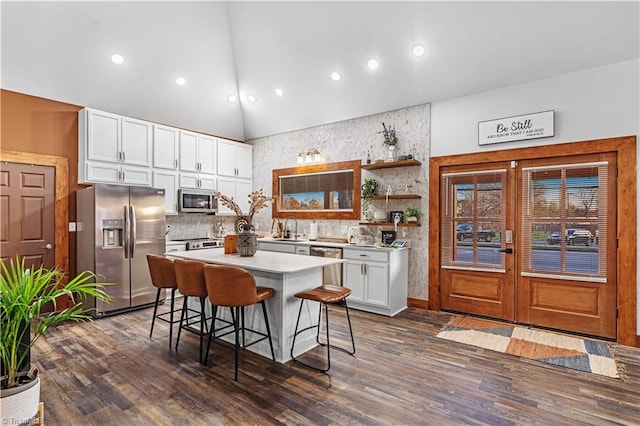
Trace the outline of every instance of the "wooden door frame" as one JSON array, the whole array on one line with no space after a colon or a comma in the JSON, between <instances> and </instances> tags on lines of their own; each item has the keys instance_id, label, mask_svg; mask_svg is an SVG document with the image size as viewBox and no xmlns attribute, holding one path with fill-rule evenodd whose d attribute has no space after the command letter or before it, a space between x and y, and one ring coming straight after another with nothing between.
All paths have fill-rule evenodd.
<instances>
[{"instance_id":1,"label":"wooden door frame","mask_svg":"<svg viewBox=\"0 0 640 426\"><path fill-rule=\"evenodd\" d=\"M68 159L64 157L60 157L40 154L1 150L0 153L0 161L7 162L25 164L32 164L42 166L52 166L55 170L55 235L54 239L55 245L55 265L59 267L66 272L69 272L69 251L68 228Z\"/></svg>"},{"instance_id":2,"label":"wooden door frame","mask_svg":"<svg viewBox=\"0 0 640 426\"><path fill-rule=\"evenodd\" d=\"M636 136L621 137L521 148L436 157L431 158L429 164L429 244L428 278L429 310L440 310L440 177L442 168L454 165L477 164L501 161L570 156L577 154L608 152L616 152L618 164L616 217L618 249L616 270L617 278L617 305L618 309L617 342L624 345L640 347L640 338L637 334L636 326L637 320L637 159Z\"/></svg>"}]
</instances>

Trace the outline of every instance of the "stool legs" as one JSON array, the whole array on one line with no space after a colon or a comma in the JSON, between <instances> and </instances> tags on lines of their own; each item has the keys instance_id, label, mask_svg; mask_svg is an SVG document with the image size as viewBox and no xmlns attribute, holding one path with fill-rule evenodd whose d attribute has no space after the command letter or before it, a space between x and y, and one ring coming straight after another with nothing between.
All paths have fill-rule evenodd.
<instances>
[{"instance_id":1,"label":"stool legs","mask_svg":"<svg viewBox=\"0 0 640 426\"><path fill-rule=\"evenodd\" d=\"M268 339L272 356L272 359L275 363L275 355L270 331L270 327L266 308L265 301L260 301L261 304L267 332Z\"/></svg>"},{"instance_id":2,"label":"stool legs","mask_svg":"<svg viewBox=\"0 0 640 426\"><path fill-rule=\"evenodd\" d=\"M158 288L156 297L155 302L154 310L153 314L151 327L150 332L150 339L152 336L153 330L157 313L157 312L159 301L161 290L162 289ZM171 345L171 340L169 343L170 347Z\"/></svg>"},{"instance_id":3,"label":"stool legs","mask_svg":"<svg viewBox=\"0 0 640 426\"><path fill-rule=\"evenodd\" d=\"M170 312L167 313L171 316L168 322L165 318L159 318L162 320L169 323L169 348L171 348L172 340L172 336L174 320L175 296L176 289L171 289L171 293ZM167 314L166 312L162 314L158 315L157 312L160 299L161 288L158 288L156 298L149 337L152 338L156 318L157 318Z\"/></svg>"},{"instance_id":4,"label":"stool legs","mask_svg":"<svg viewBox=\"0 0 640 426\"><path fill-rule=\"evenodd\" d=\"M200 329L199 333L200 335L199 362L203 363L203 358L204 336L209 333L207 323L206 325L205 298L200 296L200 304L201 308L199 313L200 323ZM180 339L181 331L185 326L183 323L186 318L186 327L188 327L191 323L188 321L193 318L188 316L188 296L185 295L182 309L179 329L175 347L176 351L177 351Z\"/></svg>"},{"instance_id":5,"label":"stool legs","mask_svg":"<svg viewBox=\"0 0 640 426\"><path fill-rule=\"evenodd\" d=\"M320 307L317 325L312 325L303 329L298 331L299 323L305 299L301 299L300 307L293 338L290 354L293 361L297 363L317 371L323 372L327 372L331 367L330 352L330 348L338 349L351 355L355 355L355 345L348 307L346 300L342 300L338 304L344 307L346 312L349 328L352 348L350 350L334 345L330 344L329 318L328 311L328 303L320 302ZM296 359L293 352L297 335L303 332L317 327L316 339L317 343L327 348L327 362L325 367L314 366ZM326 333L326 343L321 342L319 338L320 332L322 312L323 308L325 313Z\"/></svg>"},{"instance_id":6,"label":"stool legs","mask_svg":"<svg viewBox=\"0 0 640 426\"><path fill-rule=\"evenodd\" d=\"M262 310L266 328L266 334L250 329L247 331L264 336L259 339L253 341L248 344L245 339L245 331L246 331L244 314L245 310L244 307L229 307L232 318L234 338L234 359L235 363L234 370L234 380L238 381L238 374L239 352L247 347L259 342L266 338L269 342L272 359L275 362L275 354L272 342L268 317L265 302L261 301ZM212 325L208 332L209 336L204 360L204 364L207 364L212 338L215 338L215 327ZM232 332L227 332L217 337L223 337ZM214 319L216 311L214 309Z\"/></svg>"}]
</instances>

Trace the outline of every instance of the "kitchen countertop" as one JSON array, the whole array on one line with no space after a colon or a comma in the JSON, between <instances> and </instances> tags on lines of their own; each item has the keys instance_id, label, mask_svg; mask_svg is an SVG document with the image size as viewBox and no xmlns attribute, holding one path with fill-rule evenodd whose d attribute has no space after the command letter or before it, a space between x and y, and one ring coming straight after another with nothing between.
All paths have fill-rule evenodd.
<instances>
[{"instance_id":1,"label":"kitchen countertop","mask_svg":"<svg viewBox=\"0 0 640 426\"><path fill-rule=\"evenodd\" d=\"M333 258L309 256L301 256L293 254L265 251L258 250L254 256L248 257L242 257L237 254L224 254L224 251L217 248L206 249L187 251L178 251L167 253L170 257L174 257L210 263L241 267L250 270L261 271L282 274L293 273L324 266L344 262L344 260Z\"/></svg>"},{"instance_id":2,"label":"kitchen countertop","mask_svg":"<svg viewBox=\"0 0 640 426\"><path fill-rule=\"evenodd\" d=\"M362 249L383 250L389 250L408 249L408 247L403 248L383 247L376 245L361 245L345 243L341 243L321 241L313 241L305 239L303 240L292 240L274 239L270 237L264 237L257 240L259 244L259 242L263 242L278 243L296 245L316 246L325 247L348 248Z\"/></svg>"}]
</instances>

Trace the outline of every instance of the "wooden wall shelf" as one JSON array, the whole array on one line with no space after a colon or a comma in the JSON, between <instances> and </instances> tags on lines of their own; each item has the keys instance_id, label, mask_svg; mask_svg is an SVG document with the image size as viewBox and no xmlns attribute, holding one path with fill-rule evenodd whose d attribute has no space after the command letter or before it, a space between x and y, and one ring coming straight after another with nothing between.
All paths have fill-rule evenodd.
<instances>
[{"instance_id":1,"label":"wooden wall shelf","mask_svg":"<svg viewBox=\"0 0 640 426\"><path fill-rule=\"evenodd\" d=\"M422 164L421 162L415 159L409 160L403 160L391 162L386 162L367 164L361 165L361 168L367 170L371 170L402 167L414 166L418 166Z\"/></svg>"},{"instance_id":2,"label":"wooden wall shelf","mask_svg":"<svg viewBox=\"0 0 640 426\"><path fill-rule=\"evenodd\" d=\"M381 226L394 227L394 223L388 222L359 222L359 225L376 226ZM400 227L417 227L421 225L418 223L401 223L397 225Z\"/></svg>"},{"instance_id":3,"label":"wooden wall shelf","mask_svg":"<svg viewBox=\"0 0 640 426\"><path fill-rule=\"evenodd\" d=\"M421 196L417 194L393 194L388 196L388 200L389 199L391 200L408 199L421 199ZM372 199L375 200L386 200L387 196L385 195L374 195Z\"/></svg>"}]
</instances>

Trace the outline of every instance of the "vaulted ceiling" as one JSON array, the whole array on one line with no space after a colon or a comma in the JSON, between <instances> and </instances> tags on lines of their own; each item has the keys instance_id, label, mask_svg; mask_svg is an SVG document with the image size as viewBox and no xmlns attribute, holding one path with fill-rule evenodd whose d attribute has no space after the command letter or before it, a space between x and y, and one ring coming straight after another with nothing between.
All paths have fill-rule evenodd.
<instances>
[{"instance_id":1,"label":"vaulted ceiling","mask_svg":"<svg viewBox=\"0 0 640 426\"><path fill-rule=\"evenodd\" d=\"M243 140L285 132L419 104L451 98L638 58L640 51L639 3L635 1L535 2L395 2L177 2L19 2L1 2L1 84L4 89L113 112L201 132ZM410 51L415 44L424 45L425 55L416 58ZM125 61L118 66L110 60L113 54L121 54ZM369 58L379 61L376 70L366 66ZM329 75L336 70L343 77L336 83ZM234 103L227 100L232 93L240 96ZM183 86L175 84L179 76L187 80ZM254 103L247 101L249 93L258 100ZM282 97L273 91L281 88Z\"/></svg>"}]
</instances>

